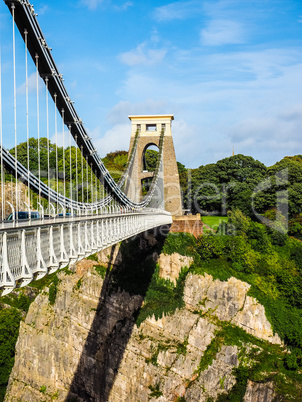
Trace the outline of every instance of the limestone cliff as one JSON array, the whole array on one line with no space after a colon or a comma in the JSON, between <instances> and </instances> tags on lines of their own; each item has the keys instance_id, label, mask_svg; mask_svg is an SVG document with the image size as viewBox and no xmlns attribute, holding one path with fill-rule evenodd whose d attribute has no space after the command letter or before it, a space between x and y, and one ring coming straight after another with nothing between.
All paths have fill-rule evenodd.
<instances>
[{"instance_id":1,"label":"limestone cliff","mask_svg":"<svg viewBox=\"0 0 302 402\"><path fill-rule=\"evenodd\" d=\"M224 282L214 279L209 275L187 275L184 288L184 306L170 315L158 319L149 316L138 328L135 323L138 312L142 305L145 292L151 279L150 270L158 259L159 245L153 236L141 237L136 247L126 253L117 248L104 251L98 255L98 260L84 260L59 273L55 301L51 305L48 288L41 292L31 306L25 321L21 323L20 334L16 347L16 358L6 395L6 401L115 401L203 401L216 400L219 395L229 392L236 383L235 369L241 366L249 367L248 354L251 349L255 355L261 352L261 346L251 343L257 337L275 344L281 344L279 337L274 334L265 316L264 308L254 299L247 295L249 285L234 278ZM249 382L244 401L272 401L274 396L274 390L271 383L261 385ZM180 272L182 266L190 264L191 260L175 254L171 256L160 257L160 273L165 276L174 264ZM246 340L238 343L230 341L229 332L238 329L252 335ZM137 269L132 272L133 266L125 266L125 260L137 252L136 256ZM142 259L148 262L147 267L139 264Z\"/></svg>"}]
</instances>

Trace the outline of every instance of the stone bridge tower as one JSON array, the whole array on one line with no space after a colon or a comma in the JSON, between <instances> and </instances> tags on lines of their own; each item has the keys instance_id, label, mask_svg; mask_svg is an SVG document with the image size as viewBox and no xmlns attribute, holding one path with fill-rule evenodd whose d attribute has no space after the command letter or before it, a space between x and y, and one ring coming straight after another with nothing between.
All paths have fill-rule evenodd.
<instances>
[{"instance_id":1,"label":"stone bridge tower","mask_svg":"<svg viewBox=\"0 0 302 402\"><path fill-rule=\"evenodd\" d=\"M163 130L164 134L163 156L162 177L162 182L164 204L163 207L173 215L179 216L182 215L182 204L179 178L174 147L172 138L171 125L174 116L170 114L168 115L133 115L129 116L132 126L129 152L129 156L136 137L137 137L137 148L133 165L130 173L131 181L127 183L125 191L130 198L137 202L141 200L143 196L143 188L145 183L153 179L154 173L150 170L146 164L145 153L150 146L154 146L158 148L160 144L160 137Z\"/></svg>"}]
</instances>

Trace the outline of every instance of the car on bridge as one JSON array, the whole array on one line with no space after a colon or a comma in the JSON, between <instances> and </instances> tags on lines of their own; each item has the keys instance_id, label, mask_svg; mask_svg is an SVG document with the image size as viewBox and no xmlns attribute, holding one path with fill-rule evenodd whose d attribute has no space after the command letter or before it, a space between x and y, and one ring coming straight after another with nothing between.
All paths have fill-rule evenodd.
<instances>
[{"instance_id":1,"label":"car on bridge","mask_svg":"<svg viewBox=\"0 0 302 402\"><path fill-rule=\"evenodd\" d=\"M11 213L6 219L6 221L13 221L14 216L15 218L15 220L24 220L29 219L29 212L27 211L19 211L14 213ZM31 211L30 214L30 219L40 219L40 213L36 211Z\"/></svg>"},{"instance_id":2,"label":"car on bridge","mask_svg":"<svg viewBox=\"0 0 302 402\"><path fill-rule=\"evenodd\" d=\"M72 214L68 212L64 213L66 214L61 213L57 214L56 217L60 217L60 218L64 217L68 217L68 218L77 216L76 214Z\"/></svg>"}]
</instances>

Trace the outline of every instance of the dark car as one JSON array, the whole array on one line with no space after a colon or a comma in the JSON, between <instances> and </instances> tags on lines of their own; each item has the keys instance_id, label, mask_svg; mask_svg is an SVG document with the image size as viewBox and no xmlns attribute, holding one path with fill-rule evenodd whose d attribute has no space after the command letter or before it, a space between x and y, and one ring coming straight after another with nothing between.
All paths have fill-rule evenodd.
<instances>
[{"instance_id":1,"label":"dark car","mask_svg":"<svg viewBox=\"0 0 302 402\"><path fill-rule=\"evenodd\" d=\"M15 220L24 220L29 219L29 212L27 211L20 211L14 213L15 216ZM40 215L39 212L35 211L31 211L30 214L31 219L40 219ZM11 221L13 221L13 213L11 213L7 218L6 220Z\"/></svg>"},{"instance_id":2,"label":"dark car","mask_svg":"<svg viewBox=\"0 0 302 402\"><path fill-rule=\"evenodd\" d=\"M72 215L71 213L67 212L66 211L65 215L62 213L60 213L56 216L59 217L66 217L71 218L69 217L73 217L77 216L74 214Z\"/></svg>"}]
</instances>

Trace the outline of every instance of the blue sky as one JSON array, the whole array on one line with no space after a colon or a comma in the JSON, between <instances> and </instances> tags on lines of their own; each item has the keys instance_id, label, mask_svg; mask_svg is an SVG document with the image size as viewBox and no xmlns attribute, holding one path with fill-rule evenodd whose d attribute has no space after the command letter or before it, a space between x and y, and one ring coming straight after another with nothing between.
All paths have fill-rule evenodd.
<instances>
[{"instance_id":1,"label":"blue sky","mask_svg":"<svg viewBox=\"0 0 302 402\"><path fill-rule=\"evenodd\" d=\"M67 89L101 156L110 151L128 149L130 136L129 114L174 113L173 133L177 159L188 167L194 168L231 155L234 146L235 152L250 155L269 166L286 155L302 154L302 2L292 0L227 0L213 1L191 0L174 2L164 1L91 0L53 1L34 0L34 5L42 30L59 69L64 76ZM9 78L5 78L11 69L11 17L3 0L0 4L0 17L3 81L3 90L7 90ZM22 40L17 38L17 67L19 138L23 140L24 128L20 115L24 104L24 48ZM30 66L32 97L35 92L34 66ZM41 85L41 102L43 106L45 95ZM31 115L35 114L34 98L32 99ZM4 106L5 117L11 114L11 108L6 111ZM12 137L7 133L8 143Z\"/></svg>"}]
</instances>

